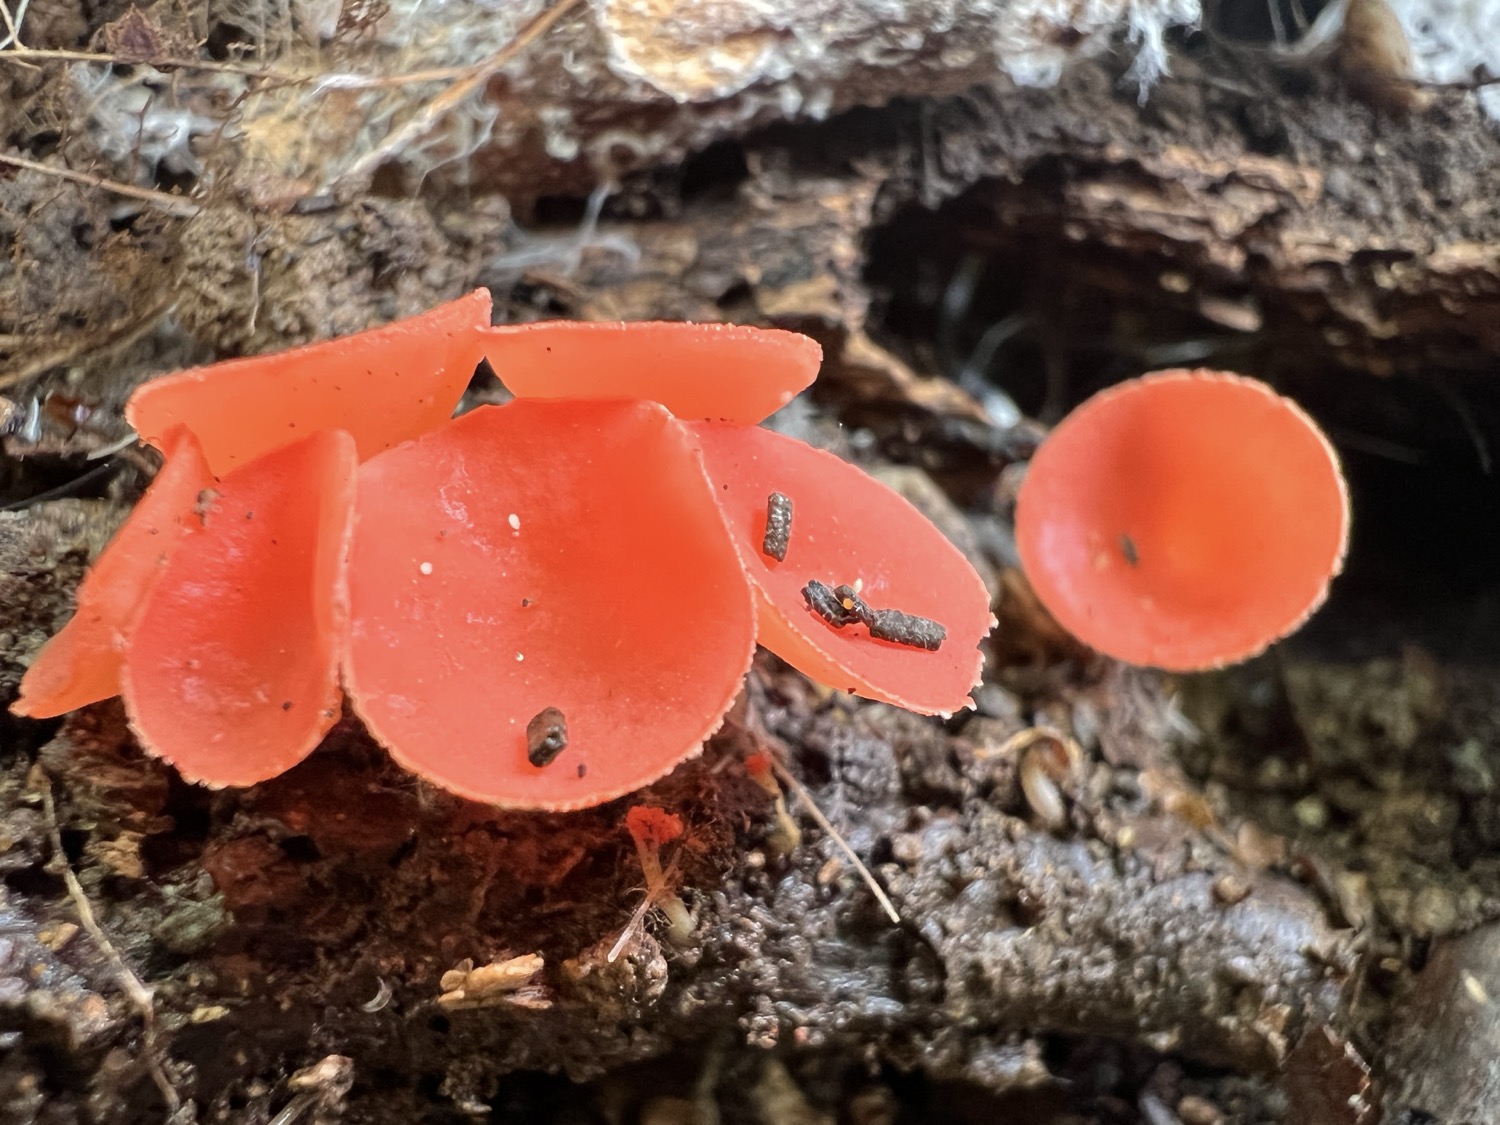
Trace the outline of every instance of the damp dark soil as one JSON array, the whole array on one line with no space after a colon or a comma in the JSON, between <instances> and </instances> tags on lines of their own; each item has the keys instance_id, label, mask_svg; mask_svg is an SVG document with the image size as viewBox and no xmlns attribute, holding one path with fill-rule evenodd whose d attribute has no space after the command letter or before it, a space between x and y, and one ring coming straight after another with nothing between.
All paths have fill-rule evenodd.
<instances>
[{"instance_id":1,"label":"damp dark soil","mask_svg":"<svg viewBox=\"0 0 1500 1125\"><path fill-rule=\"evenodd\" d=\"M1144 105L1113 58L1078 63L1053 90L942 89L925 75L874 74L829 121L592 103L585 127L666 138L612 169L498 141L475 158L494 180L384 173L353 193L235 180L244 134L224 129L209 152L157 163L133 196L31 170L0 173L0 701L70 611L73 586L153 472L120 414L131 386L167 369L353 330L489 285L501 318L730 319L806 330L826 345L824 377L775 424L864 464L927 510L992 584L999 619L974 711L931 720L818 687L762 652L730 719L699 756L638 796L572 815L498 813L418 783L346 719L308 761L273 782L230 792L191 787L133 743L117 701L45 723L0 717L0 1120L10 1123L236 1122L896 1123L1449 1122L1500 1120L1500 489L1492 460L1500 446L1500 139L1467 92L1446 90L1412 113L1360 100L1328 75L1260 71L1187 39ZM1173 679L1092 656L1046 620L1017 571L1009 517L1017 476L1046 425L1096 388L1155 367L1231 367L1294 395L1327 427L1348 470L1357 519L1347 573L1306 631L1247 666ZM44 162L59 152L105 160L65 70L54 64L8 73L3 142ZM695 924L675 941L642 903L643 878L624 812L638 802L672 809L687 829L664 857ZM143 32L117 4L78 27L38 0L55 47ZM769 751L800 785L780 812L745 760ZM891 898L893 922L862 880L851 851ZM469 401L495 397L493 375L479 371ZM1037 727L1069 752L1031 754Z\"/></svg>"}]
</instances>

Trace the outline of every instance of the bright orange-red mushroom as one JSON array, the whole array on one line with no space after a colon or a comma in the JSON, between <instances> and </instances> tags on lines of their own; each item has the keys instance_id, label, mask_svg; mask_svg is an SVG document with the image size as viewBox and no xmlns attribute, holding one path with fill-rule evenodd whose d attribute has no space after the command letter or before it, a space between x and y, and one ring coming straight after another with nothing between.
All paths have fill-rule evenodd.
<instances>
[{"instance_id":1,"label":"bright orange-red mushroom","mask_svg":"<svg viewBox=\"0 0 1500 1125\"><path fill-rule=\"evenodd\" d=\"M799 333L726 324L654 322L620 323L548 322L487 329L485 354L500 380L516 397L551 399L642 399L662 404L676 416L689 420L712 419L754 425L783 406L817 377L822 352L818 343Z\"/></svg>"},{"instance_id":2,"label":"bright orange-red mushroom","mask_svg":"<svg viewBox=\"0 0 1500 1125\"><path fill-rule=\"evenodd\" d=\"M977 646L992 626L988 592L971 565L932 523L903 498L856 467L794 439L760 428L698 422L687 427L698 438L707 472L745 572L759 594L758 642L814 679L864 696L925 713L953 713L969 705L969 692L980 680L981 654ZM873 638L863 623L835 627L810 609L802 591L814 579L830 587L856 584L865 603L931 619L947 631L938 651L926 651ZM780 493L790 500L792 513L784 560L778 561L764 552L770 494Z\"/></svg>"},{"instance_id":3,"label":"bright orange-red mushroom","mask_svg":"<svg viewBox=\"0 0 1500 1125\"><path fill-rule=\"evenodd\" d=\"M352 519L357 462L353 440L342 431L326 431L270 453L225 476L201 508L203 525L180 543L145 603L126 650L122 693L132 727L145 749L173 763L186 778L215 786L252 784L284 772L311 752L340 714L337 660L348 617L343 575Z\"/></svg>"},{"instance_id":4,"label":"bright orange-red mushroom","mask_svg":"<svg viewBox=\"0 0 1500 1125\"><path fill-rule=\"evenodd\" d=\"M275 448L331 428L352 433L361 460L432 429L449 419L483 355L482 330L489 325L491 300L488 290L480 290L416 316L371 330L278 353L229 361L168 376L140 386L127 405L127 418L145 440L157 446L176 425L184 425L197 435L214 473L219 476Z\"/></svg>"},{"instance_id":5,"label":"bright orange-red mushroom","mask_svg":"<svg viewBox=\"0 0 1500 1125\"><path fill-rule=\"evenodd\" d=\"M567 810L601 803L652 782L698 751L734 701L755 647L753 600L684 430L660 405L643 402L518 402L473 411L435 433L370 460L360 471L357 529L350 564L352 623L344 679L357 712L397 761L452 792L505 807ZM565 745L532 746L533 736L565 729Z\"/></svg>"},{"instance_id":6,"label":"bright orange-red mushroom","mask_svg":"<svg viewBox=\"0 0 1500 1125\"><path fill-rule=\"evenodd\" d=\"M189 432L180 428L164 439L167 461L133 511L86 574L76 593L76 615L44 646L22 680L19 696L11 708L15 714L38 718L55 716L119 694L123 639L136 614L182 537L200 524L193 511L200 493L214 482L196 441Z\"/></svg>"},{"instance_id":7,"label":"bright orange-red mushroom","mask_svg":"<svg viewBox=\"0 0 1500 1125\"><path fill-rule=\"evenodd\" d=\"M1024 570L1037 595L1065 628L1101 652L1129 662L1177 671L1216 667L1248 658L1299 626L1322 602L1331 578L1341 569L1348 534L1349 502L1335 453L1325 437L1301 409L1260 382L1218 372L1169 370L1108 389L1083 404L1054 430L1031 462L1019 495L1015 529Z\"/></svg>"},{"instance_id":8,"label":"bright orange-red mushroom","mask_svg":"<svg viewBox=\"0 0 1500 1125\"><path fill-rule=\"evenodd\" d=\"M564 810L601 803L653 781L699 750L733 702L753 652L757 622L766 645L822 680L920 711L958 710L979 675L978 642L991 624L987 594L967 562L906 501L842 461L753 426L812 381L821 355L817 343L794 334L716 325L549 325L487 331L488 295L478 293L414 319L338 341L168 377L139 390L128 411L144 437L175 451L168 467L79 598L91 610L43 656L18 711L49 714L120 690L142 745L207 785L245 785L280 774L308 754L340 714L339 667L358 713L398 761L454 793L508 807ZM450 411L484 351L519 398L451 422ZM859 624L813 615L802 594L812 580L858 585ZM776 548L768 547L766 500L775 491L793 499L795 527L776 509Z\"/></svg>"}]
</instances>

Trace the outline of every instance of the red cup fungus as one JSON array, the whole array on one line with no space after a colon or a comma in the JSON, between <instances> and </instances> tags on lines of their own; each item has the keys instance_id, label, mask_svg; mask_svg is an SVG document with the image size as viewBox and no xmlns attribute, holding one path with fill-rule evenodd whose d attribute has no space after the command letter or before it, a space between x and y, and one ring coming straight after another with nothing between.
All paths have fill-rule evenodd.
<instances>
[{"instance_id":1,"label":"red cup fungus","mask_svg":"<svg viewBox=\"0 0 1500 1125\"><path fill-rule=\"evenodd\" d=\"M704 462L742 564L758 596L758 642L817 680L915 711L933 713L961 711L981 675L981 656L977 646L991 626L989 594L971 565L908 501L854 466L792 438L757 427L698 422L690 427L702 448ZM812 582L855 586L867 604L918 614L946 624L950 636L936 652L924 653L872 638L868 626L857 622L838 629L809 609L803 590ZM784 561L763 553L770 494L789 496L794 504Z\"/></svg>"},{"instance_id":2,"label":"red cup fungus","mask_svg":"<svg viewBox=\"0 0 1500 1125\"><path fill-rule=\"evenodd\" d=\"M643 787L695 753L735 700L755 645L753 604L735 553L722 533L713 497L694 472L690 439L659 404L644 402L517 401L500 407L481 407L439 430L372 460L361 469L358 525L350 562L352 625L344 672L354 706L372 734L403 764L455 793L502 806L566 809L598 803ZM530 720L550 706L565 715L568 747L542 767L531 763L526 732Z\"/></svg>"},{"instance_id":3,"label":"red cup fungus","mask_svg":"<svg viewBox=\"0 0 1500 1125\"><path fill-rule=\"evenodd\" d=\"M145 748L172 762L186 778L221 785L248 785L280 774L310 754L341 713L336 649L346 630L347 611L343 575L353 513L356 464L353 439L344 431L326 430L272 452L224 476L200 505L200 526L176 547L134 623L126 646L122 696L133 728Z\"/></svg>"},{"instance_id":4,"label":"red cup fungus","mask_svg":"<svg viewBox=\"0 0 1500 1125\"><path fill-rule=\"evenodd\" d=\"M151 485L79 585L75 597L75 614L41 651L22 680L20 696L11 709L16 714L38 718L52 717L119 694L123 657L123 639L178 543L200 521L195 509L214 481L194 435L178 426L161 442L168 458Z\"/></svg>"},{"instance_id":5,"label":"red cup fungus","mask_svg":"<svg viewBox=\"0 0 1500 1125\"><path fill-rule=\"evenodd\" d=\"M1323 602L1330 580L1341 570L1348 534L1350 505L1336 455L1326 437L1300 408L1259 381L1220 372L1175 370L1153 374L1107 389L1081 405L1052 432L1030 463L1018 497L1015 531L1024 572L1042 602L1065 629L1099 651L1127 662L1178 671L1209 669L1247 659L1297 628Z\"/></svg>"},{"instance_id":6,"label":"red cup fungus","mask_svg":"<svg viewBox=\"0 0 1500 1125\"><path fill-rule=\"evenodd\" d=\"M227 361L158 378L139 387L126 406L126 417L145 441L156 446L173 427L183 425L195 434L214 473L218 476L272 449L323 430L340 429L352 435L361 461L448 422L484 351L483 333L490 319L491 299L487 290L479 290L416 316L375 329L268 355Z\"/></svg>"},{"instance_id":7,"label":"red cup fungus","mask_svg":"<svg viewBox=\"0 0 1500 1125\"><path fill-rule=\"evenodd\" d=\"M120 692L141 745L205 785L245 785L277 775L305 757L339 716L342 694L397 761L443 788L496 806L561 810L599 804L653 781L699 750L731 705L758 640L812 677L926 713L959 710L980 673L978 644L992 624L985 587L962 557L910 504L847 463L755 425L812 381L821 355L816 343L791 333L733 326L544 324L490 329L488 295L481 291L405 321L326 343L176 374L141 387L126 410L143 437L168 455L160 475L79 589L77 617L37 655L14 711L49 716ZM482 355L518 398L453 419L451 414ZM833 623L810 612L803 591L815 582L849 586L854 617ZM768 496L783 496L776 558L765 554Z\"/></svg>"},{"instance_id":8,"label":"red cup fungus","mask_svg":"<svg viewBox=\"0 0 1500 1125\"><path fill-rule=\"evenodd\" d=\"M564 399L632 398L660 403L679 418L716 420L754 426L785 405L817 377L822 351L816 342L798 333L725 324L657 322L544 322L491 328L485 334L486 356L508 389L519 398Z\"/></svg>"}]
</instances>

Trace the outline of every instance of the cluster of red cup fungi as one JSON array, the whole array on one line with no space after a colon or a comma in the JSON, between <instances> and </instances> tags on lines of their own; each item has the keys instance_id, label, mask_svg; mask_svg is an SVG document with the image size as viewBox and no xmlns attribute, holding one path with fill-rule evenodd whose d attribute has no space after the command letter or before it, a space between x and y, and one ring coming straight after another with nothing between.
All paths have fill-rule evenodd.
<instances>
[{"instance_id":1,"label":"cluster of red cup fungi","mask_svg":"<svg viewBox=\"0 0 1500 1125\"><path fill-rule=\"evenodd\" d=\"M600 803L648 784L697 751L727 713L758 642L818 681L926 714L967 707L992 619L987 591L965 558L908 502L848 463L758 424L814 380L822 356L815 342L794 333L723 325L550 323L491 328L489 295L481 291L412 319L322 344L180 373L142 386L126 409L140 436L166 454L160 474L78 589L76 615L29 668L13 711L44 718L119 694L142 746L206 785L249 785L288 770L312 751L348 703L398 763L454 793L510 808L573 809ZM1017 507L1017 545L1031 586L1060 623L1095 649L1130 662L1182 671L1246 659L1298 626L1320 603L1347 546L1348 500L1333 448L1305 413L1261 383L1224 373L1172 370L1125 383L1087 401L1053 432L1028 467ZM451 417L480 359L486 357L515 400Z\"/></svg>"},{"instance_id":2,"label":"cluster of red cup fungi","mask_svg":"<svg viewBox=\"0 0 1500 1125\"><path fill-rule=\"evenodd\" d=\"M160 474L77 590L77 614L37 656L13 711L44 718L119 694L140 743L191 779L215 786L252 784L288 770L312 751L348 704L400 764L452 792L499 806L562 810L598 804L648 784L697 751L733 703L758 642L819 681L924 713L957 712L980 677L980 642L993 623L987 591L963 555L905 500L852 465L758 424L815 378L822 354L815 342L794 333L720 325L551 323L491 328L489 294L481 291L417 317L326 343L180 373L143 385L126 409L140 437L166 454ZM486 357L515 400L451 417L480 359ZM805 592L817 583L848 586L860 611L847 619L813 611ZM920 625L920 644L880 634L881 613Z\"/></svg>"}]
</instances>

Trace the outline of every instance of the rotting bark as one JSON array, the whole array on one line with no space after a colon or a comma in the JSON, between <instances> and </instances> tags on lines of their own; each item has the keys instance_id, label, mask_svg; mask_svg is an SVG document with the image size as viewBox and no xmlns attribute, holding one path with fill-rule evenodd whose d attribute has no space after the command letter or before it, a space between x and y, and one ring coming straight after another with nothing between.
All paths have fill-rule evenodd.
<instances>
[{"instance_id":1,"label":"rotting bark","mask_svg":"<svg viewBox=\"0 0 1500 1125\"><path fill-rule=\"evenodd\" d=\"M622 804L566 817L492 815L416 786L349 724L293 774L240 795L191 790L134 749L112 704L48 728L3 720L5 741L0 1112L19 1121L159 1119L137 1017L72 912L48 842L34 765L53 779L66 853L113 939L158 995L162 1068L187 1102L181 1120L268 1120L284 1110L366 1122L503 1107L540 1114L508 1075L553 1069L607 1092L634 1063L670 1056L719 1075L719 1097L668 1086L690 1103L732 1106L733 1091L824 1059L833 1085L878 1066L1010 1101L1105 1117L1088 1096L1100 1042L1128 1053L1114 1094L1181 1108L1194 1096L1240 1120L1268 1120L1278 1104L1272 1077L1294 1043L1372 1046L1406 970L1402 948L1500 915L1488 867L1457 864L1448 850L1471 822L1493 835L1493 781L1457 796L1427 753L1463 707L1413 703L1417 737L1331 706L1292 670L1276 681L1303 701L1266 709L1261 693L1179 769L1183 734L1159 681L1086 660L1028 611L1007 567L1004 473L1036 435L989 425L974 399L939 377L938 332L904 329L891 304L924 279L884 274L982 251L1022 274L1039 349L1082 382L1096 357L1067 336L1103 336L1118 365L1211 330L1294 384L1333 364L1347 373L1493 368L1500 281L1495 135L1462 94L1400 122L1315 83L1296 91L1202 55L1183 60L1142 109L1107 67L1079 67L1057 90L974 94L852 112L833 123L746 130L781 113L764 101L640 104L597 85L579 116L595 138L628 125L648 166L725 137L735 144L626 178L596 230L543 222L539 195L594 187L598 163L548 160L534 130L497 140L476 166L513 196L527 227L496 197L357 198L298 215L255 204L260 185L235 184L202 216L111 226L108 200L29 172L2 184L12 244L44 268L7 275L12 353L33 377L12 391L21 414L74 363L104 422L100 431L8 432L20 497L83 465L133 381L177 362L307 339L411 312L483 281L509 315L771 321L817 333L831 351L817 406L785 423L852 456L909 462L958 502L957 537L1010 595L979 714L945 725L826 695L763 659L745 709L704 755L636 799L678 810L690 828L677 867L700 923L692 946L672 951L647 927L607 960L641 893ZM111 498L49 502L0 516L0 687L66 611L66 591L124 506ZM789 747L789 764L891 892L904 921L887 923L831 842L810 826L792 856L774 854L770 802L739 764L770 737ZM1073 732L1088 764L1063 787L1066 825L1046 832L1026 805L1006 739L1035 720ZM481 1006L450 1011L438 1004L445 972L537 952L543 972ZM852 68L840 105L953 91L968 69ZM1235 753L1266 711L1294 727L1334 715L1343 757L1259 730L1249 768ZM1366 820L1367 834L1309 828L1307 796ZM1261 775L1266 746L1297 761L1290 782ZM1357 691L1390 702L1391 681L1360 665ZM1355 932L1386 961L1365 964L1354 1009ZM1433 1061L1403 1048L1407 1092ZM745 1043L778 1061L745 1080ZM1404 827L1387 849L1371 845L1386 818ZM1387 768L1350 764L1356 744ZM553 44L528 65L557 65Z\"/></svg>"}]
</instances>

